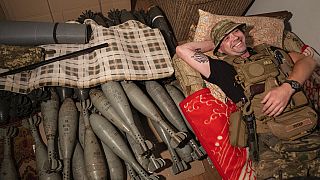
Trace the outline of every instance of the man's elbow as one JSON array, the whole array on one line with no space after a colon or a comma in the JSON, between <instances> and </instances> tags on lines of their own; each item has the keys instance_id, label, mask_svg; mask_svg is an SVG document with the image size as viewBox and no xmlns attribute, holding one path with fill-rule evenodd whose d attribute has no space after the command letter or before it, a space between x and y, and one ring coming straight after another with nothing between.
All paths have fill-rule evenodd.
<instances>
[{"instance_id":1,"label":"man's elbow","mask_svg":"<svg viewBox=\"0 0 320 180\"><path fill-rule=\"evenodd\" d=\"M308 56L304 58L303 57L302 62L307 62L307 70L308 68L307 72L308 71L311 73L316 69L317 65L317 64L314 58L313 58L309 56Z\"/></svg>"},{"instance_id":2,"label":"man's elbow","mask_svg":"<svg viewBox=\"0 0 320 180\"><path fill-rule=\"evenodd\" d=\"M314 56L309 58L313 59L312 60L312 62L311 62L313 67L315 68L313 69L318 68L320 67L320 56Z\"/></svg>"},{"instance_id":3,"label":"man's elbow","mask_svg":"<svg viewBox=\"0 0 320 180\"><path fill-rule=\"evenodd\" d=\"M311 66L313 70L318 66L319 66L319 65L315 59L314 58L310 58L312 59L311 64Z\"/></svg>"},{"instance_id":4,"label":"man's elbow","mask_svg":"<svg viewBox=\"0 0 320 180\"><path fill-rule=\"evenodd\" d=\"M182 57L181 56L183 52L183 48L184 50L183 45L180 45L176 47L176 54L178 57Z\"/></svg>"},{"instance_id":5,"label":"man's elbow","mask_svg":"<svg viewBox=\"0 0 320 180\"><path fill-rule=\"evenodd\" d=\"M302 60L307 60L307 61L309 64L310 69L314 70L317 66L317 62L316 61L313 57L309 56L306 56L305 59Z\"/></svg>"},{"instance_id":6,"label":"man's elbow","mask_svg":"<svg viewBox=\"0 0 320 180\"><path fill-rule=\"evenodd\" d=\"M291 58L295 65L298 61L299 62L308 64L309 68L313 70L316 68L317 64L316 60L313 57L309 56L305 56L299 53L295 52L293 52L289 53L289 54Z\"/></svg>"}]
</instances>

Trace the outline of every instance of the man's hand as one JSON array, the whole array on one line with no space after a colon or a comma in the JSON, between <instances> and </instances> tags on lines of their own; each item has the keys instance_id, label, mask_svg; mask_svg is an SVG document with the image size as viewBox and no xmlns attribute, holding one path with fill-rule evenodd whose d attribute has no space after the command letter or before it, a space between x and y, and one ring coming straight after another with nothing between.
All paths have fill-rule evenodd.
<instances>
[{"instance_id":1,"label":"man's hand","mask_svg":"<svg viewBox=\"0 0 320 180\"><path fill-rule=\"evenodd\" d=\"M307 45L304 45L301 50L301 53L306 56L310 56L313 57L314 55L314 49L311 47Z\"/></svg>"},{"instance_id":2,"label":"man's hand","mask_svg":"<svg viewBox=\"0 0 320 180\"><path fill-rule=\"evenodd\" d=\"M270 116L277 116L281 114L287 105L294 91L288 83L285 83L278 87L276 87L274 88L269 91L261 102L262 103L264 104L262 111L265 115Z\"/></svg>"}]
</instances>

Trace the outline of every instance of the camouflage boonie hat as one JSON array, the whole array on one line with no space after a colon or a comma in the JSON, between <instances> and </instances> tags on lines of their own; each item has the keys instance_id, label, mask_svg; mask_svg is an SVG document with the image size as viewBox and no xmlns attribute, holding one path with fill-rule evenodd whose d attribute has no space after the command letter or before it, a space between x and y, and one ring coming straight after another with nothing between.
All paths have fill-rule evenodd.
<instances>
[{"instance_id":1,"label":"camouflage boonie hat","mask_svg":"<svg viewBox=\"0 0 320 180\"><path fill-rule=\"evenodd\" d=\"M219 21L213 28L212 28L210 36L215 46L213 53L214 55L218 55L217 53L220 45L223 39L230 33L235 29L238 28L242 30L246 27L246 24L244 23L236 23L230 20L227 19Z\"/></svg>"}]
</instances>

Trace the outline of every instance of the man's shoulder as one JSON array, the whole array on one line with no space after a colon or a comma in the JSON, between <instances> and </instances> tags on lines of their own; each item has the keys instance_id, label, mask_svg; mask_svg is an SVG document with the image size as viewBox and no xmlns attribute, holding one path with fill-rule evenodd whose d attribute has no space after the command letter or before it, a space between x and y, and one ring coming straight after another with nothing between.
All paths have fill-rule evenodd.
<instances>
[{"instance_id":1,"label":"man's shoulder","mask_svg":"<svg viewBox=\"0 0 320 180\"><path fill-rule=\"evenodd\" d=\"M283 52L288 53L286 50L282 49L282 48L267 44L260 44L255 46L254 45L253 49L256 53L260 54L261 53L274 54L275 51L279 50Z\"/></svg>"},{"instance_id":2,"label":"man's shoulder","mask_svg":"<svg viewBox=\"0 0 320 180\"><path fill-rule=\"evenodd\" d=\"M258 50L266 50L266 49L274 51L278 49L283 50L282 48L271 45L269 44L263 43L258 45L257 45L253 47L253 49Z\"/></svg>"}]
</instances>

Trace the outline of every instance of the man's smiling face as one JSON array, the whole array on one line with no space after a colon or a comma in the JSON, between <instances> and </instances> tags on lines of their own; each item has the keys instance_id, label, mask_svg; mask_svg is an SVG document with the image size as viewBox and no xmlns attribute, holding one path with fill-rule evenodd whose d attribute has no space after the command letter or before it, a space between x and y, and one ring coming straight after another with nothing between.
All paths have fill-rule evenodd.
<instances>
[{"instance_id":1,"label":"man's smiling face","mask_svg":"<svg viewBox=\"0 0 320 180\"><path fill-rule=\"evenodd\" d=\"M237 28L235 29L225 37L224 38L221 43L218 51L221 53L222 53L230 55L242 56L246 54L247 52L247 47L245 41L245 36L243 32Z\"/></svg>"}]
</instances>

